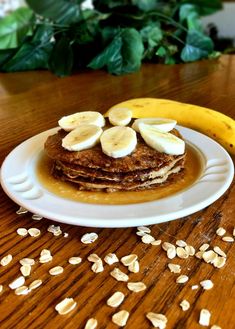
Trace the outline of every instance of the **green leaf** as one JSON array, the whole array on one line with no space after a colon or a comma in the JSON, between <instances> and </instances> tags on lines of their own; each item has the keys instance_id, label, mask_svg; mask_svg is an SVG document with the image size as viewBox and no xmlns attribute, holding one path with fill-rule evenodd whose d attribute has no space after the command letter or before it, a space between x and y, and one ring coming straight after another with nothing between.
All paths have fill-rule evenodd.
<instances>
[{"instance_id":1,"label":"green leaf","mask_svg":"<svg viewBox=\"0 0 235 329\"><path fill-rule=\"evenodd\" d=\"M2 49L4 50L0 50L0 67L8 61L14 54L17 50L18 49Z\"/></svg>"},{"instance_id":2,"label":"green leaf","mask_svg":"<svg viewBox=\"0 0 235 329\"><path fill-rule=\"evenodd\" d=\"M208 56L213 50L213 44L212 40L208 37L197 31L191 30L189 30L186 39L186 45L182 50L181 55L181 59L185 62L190 62L198 60L204 58L208 57Z\"/></svg>"},{"instance_id":3,"label":"green leaf","mask_svg":"<svg viewBox=\"0 0 235 329\"><path fill-rule=\"evenodd\" d=\"M145 26L142 30L141 28L140 33L142 37L143 42L144 42L148 43L148 47L151 48L153 48L159 44L163 37L163 34L161 28L155 25L151 24L152 25Z\"/></svg>"},{"instance_id":4,"label":"green leaf","mask_svg":"<svg viewBox=\"0 0 235 329\"><path fill-rule=\"evenodd\" d=\"M135 5L140 9L144 11L148 11L153 10L156 8L157 2L156 0L133 0L130 2Z\"/></svg>"},{"instance_id":5,"label":"green leaf","mask_svg":"<svg viewBox=\"0 0 235 329\"><path fill-rule=\"evenodd\" d=\"M193 30L197 30L201 32L203 32L203 28L202 25L198 11L198 7L194 5L189 4L185 4L180 7L179 16L181 24L182 23L186 22L187 24L188 29Z\"/></svg>"},{"instance_id":6,"label":"green leaf","mask_svg":"<svg viewBox=\"0 0 235 329\"><path fill-rule=\"evenodd\" d=\"M2 70L7 72L11 72L28 70L32 70L42 68L48 68L48 64L49 58L52 50L53 44L49 41L50 35L45 27L39 27L36 31L34 37L33 37L22 45L8 61L3 65Z\"/></svg>"},{"instance_id":7,"label":"green leaf","mask_svg":"<svg viewBox=\"0 0 235 329\"><path fill-rule=\"evenodd\" d=\"M134 29L130 28L126 28L121 30L115 37L111 43L98 55L89 63L88 67L95 69L99 69L103 67L107 67L108 71L113 74L120 75L120 74L129 73L137 71L140 67L144 48L139 32Z\"/></svg>"},{"instance_id":8,"label":"green leaf","mask_svg":"<svg viewBox=\"0 0 235 329\"><path fill-rule=\"evenodd\" d=\"M31 31L33 20L33 11L28 8L20 8L0 20L0 49L14 48L19 46L20 44L24 39L27 33Z\"/></svg>"},{"instance_id":9,"label":"green leaf","mask_svg":"<svg viewBox=\"0 0 235 329\"><path fill-rule=\"evenodd\" d=\"M222 9L222 1L220 0L181 0L181 3L184 4L189 4L196 5L199 15L209 15L217 11Z\"/></svg>"},{"instance_id":10,"label":"green leaf","mask_svg":"<svg viewBox=\"0 0 235 329\"><path fill-rule=\"evenodd\" d=\"M61 77L70 75L72 70L73 64L73 52L71 46L70 40L65 36L62 36L55 44L52 51L49 64L49 68L53 71L52 72Z\"/></svg>"},{"instance_id":11,"label":"green leaf","mask_svg":"<svg viewBox=\"0 0 235 329\"><path fill-rule=\"evenodd\" d=\"M80 9L79 5L76 1L62 0L26 0L27 3L32 10L39 15L45 18L51 19L52 21L63 24L69 24L78 21L80 18Z\"/></svg>"}]
</instances>

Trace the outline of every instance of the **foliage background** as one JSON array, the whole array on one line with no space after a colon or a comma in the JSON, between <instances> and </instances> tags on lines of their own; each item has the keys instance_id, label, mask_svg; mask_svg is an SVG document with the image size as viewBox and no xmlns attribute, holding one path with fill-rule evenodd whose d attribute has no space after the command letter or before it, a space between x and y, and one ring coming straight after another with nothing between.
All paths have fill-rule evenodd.
<instances>
[{"instance_id":1,"label":"foliage background","mask_svg":"<svg viewBox=\"0 0 235 329\"><path fill-rule=\"evenodd\" d=\"M206 58L214 58L218 56L211 38L204 33L200 19L204 15L208 15L222 8L221 0L171 0L167 1L155 0L93 0L94 9L83 9L83 0L27 0L28 7L20 8L9 15L0 20L0 70L6 72L39 69L48 69L60 76L70 75L72 71L85 68L97 69L106 68L109 73L117 75L138 71L143 61L160 62L171 64L194 61Z\"/></svg>"}]
</instances>

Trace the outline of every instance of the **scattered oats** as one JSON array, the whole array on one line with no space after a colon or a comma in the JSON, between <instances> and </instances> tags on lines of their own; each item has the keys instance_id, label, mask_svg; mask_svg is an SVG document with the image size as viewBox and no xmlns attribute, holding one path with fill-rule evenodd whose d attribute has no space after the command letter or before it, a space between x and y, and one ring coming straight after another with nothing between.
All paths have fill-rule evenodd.
<instances>
[{"instance_id":1,"label":"scattered oats","mask_svg":"<svg viewBox=\"0 0 235 329\"><path fill-rule=\"evenodd\" d=\"M40 256L39 261L41 263L46 263L52 261L53 257L49 254L44 254Z\"/></svg>"},{"instance_id":2,"label":"scattered oats","mask_svg":"<svg viewBox=\"0 0 235 329\"><path fill-rule=\"evenodd\" d=\"M176 257L176 250L175 246L173 247L171 247L167 249L167 257L170 259L172 259Z\"/></svg>"},{"instance_id":3,"label":"scattered oats","mask_svg":"<svg viewBox=\"0 0 235 329\"><path fill-rule=\"evenodd\" d=\"M99 234L95 233L91 232L93 233L88 233L84 234L81 238L81 242L85 244L89 244L94 242L98 237L98 235Z\"/></svg>"},{"instance_id":4,"label":"scattered oats","mask_svg":"<svg viewBox=\"0 0 235 329\"><path fill-rule=\"evenodd\" d=\"M186 247L187 245L187 243L183 240L177 240L176 243L177 246L182 247Z\"/></svg>"},{"instance_id":5,"label":"scattered oats","mask_svg":"<svg viewBox=\"0 0 235 329\"><path fill-rule=\"evenodd\" d=\"M0 294L3 290L3 285L0 285Z\"/></svg>"},{"instance_id":6,"label":"scattered oats","mask_svg":"<svg viewBox=\"0 0 235 329\"><path fill-rule=\"evenodd\" d=\"M24 285L25 281L25 280L24 276L21 276L19 277L9 284L9 287L14 290L17 288L18 288Z\"/></svg>"},{"instance_id":7,"label":"scattered oats","mask_svg":"<svg viewBox=\"0 0 235 329\"><path fill-rule=\"evenodd\" d=\"M47 249L42 249L40 253L40 256L47 255L51 255L51 251Z\"/></svg>"},{"instance_id":8,"label":"scattered oats","mask_svg":"<svg viewBox=\"0 0 235 329\"><path fill-rule=\"evenodd\" d=\"M200 284L203 288L204 290L208 290L212 289L214 285L212 281L210 280L203 280L205 281L201 281Z\"/></svg>"},{"instance_id":9,"label":"scattered oats","mask_svg":"<svg viewBox=\"0 0 235 329\"><path fill-rule=\"evenodd\" d=\"M217 246L216 246L213 248L216 253L221 256L226 258L227 256L223 250L221 250L221 248Z\"/></svg>"},{"instance_id":10,"label":"scattered oats","mask_svg":"<svg viewBox=\"0 0 235 329\"><path fill-rule=\"evenodd\" d=\"M94 318L90 318L86 323L85 328L83 329L95 329L97 327L98 323L98 321Z\"/></svg>"},{"instance_id":11,"label":"scattered oats","mask_svg":"<svg viewBox=\"0 0 235 329\"><path fill-rule=\"evenodd\" d=\"M199 249L201 251L206 251L210 246L210 245L206 243L202 245L201 246Z\"/></svg>"},{"instance_id":12,"label":"scattered oats","mask_svg":"<svg viewBox=\"0 0 235 329\"><path fill-rule=\"evenodd\" d=\"M135 254L132 254L125 256L121 258L121 261L124 266L128 266L130 265L137 260L138 256Z\"/></svg>"},{"instance_id":13,"label":"scattered oats","mask_svg":"<svg viewBox=\"0 0 235 329\"><path fill-rule=\"evenodd\" d=\"M56 266L54 267L49 270L49 274L55 276L60 274L63 273L64 270L62 266Z\"/></svg>"},{"instance_id":14,"label":"scattered oats","mask_svg":"<svg viewBox=\"0 0 235 329\"><path fill-rule=\"evenodd\" d=\"M95 273L99 273L103 271L104 271L103 263L101 259L98 261L94 262L92 266L91 267L92 271Z\"/></svg>"},{"instance_id":15,"label":"scattered oats","mask_svg":"<svg viewBox=\"0 0 235 329\"><path fill-rule=\"evenodd\" d=\"M96 262L101 261L101 258L96 254L91 254L87 257L88 261L92 262Z\"/></svg>"},{"instance_id":16,"label":"scattered oats","mask_svg":"<svg viewBox=\"0 0 235 329\"><path fill-rule=\"evenodd\" d=\"M47 231L51 233L55 236L58 236L62 234L62 232L60 226L50 225L47 230Z\"/></svg>"},{"instance_id":17,"label":"scattered oats","mask_svg":"<svg viewBox=\"0 0 235 329\"><path fill-rule=\"evenodd\" d=\"M38 279L36 280L35 280L29 285L29 289L32 290L37 288L42 284L42 280Z\"/></svg>"},{"instance_id":18,"label":"scattered oats","mask_svg":"<svg viewBox=\"0 0 235 329\"><path fill-rule=\"evenodd\" d=\"M18 228L16 232L17 232L17 234L24 237L25 236L27 236L28 232L29 231L25 228Z\"/></svg>"},{"instance_id":19,"label":"scattered oats","mask_svg":"<svg viewBox=\"0 0 235 329\"><path fill-rule=\"evenodd\" d=\"M82 259L81 257L74 257L76 256L69 258L68 262L73 265L76 265L81 263Z\"/></svg>"},{"instance_id":20,"label":"scattered oats","mask_svg":"<svg viewBox=\"0 0 235 329\"><path fill-rule=\"evenodd\" d=\"M223 329L221 327L217 325L213 325L213 327L212 325L210 329Z\"/></svg>"},{"instance_id":21,"label":"scattered oats","mask_svg":"<svg viewBox=\"0 0 235 329\"><path fill-rule=\"evenodd\" d=\"M66 232L63 234L64 238L66 238L70 235Z\"/></svg>"},{"instance_id":22,"label":"scattered oats","mask_svg":"<svg viewBox=\"0 0 235 329\"><path fill-rule=\"evenodd\" d=\"M151 233L151 229L147 227L143 226L139 226L141 227L137 227L137 230L141 232L147 233Z\"/></svg>"},{"instance_id":23,"label":"scattered oats","mask_svg":"<svg viewBox=\"0 0 235 329\"><path fill-rule=\"evenodd\" d=\"M146 235L147 233L141 231L137 231L136 234L136 235L141 236L141 237Z\"/></svg>"},{"instance_id":24,"label":"scattered oats","mask_svg":"<svg viewBox=\"0 0 235 329\"><path fill-rule=\"evenodd\" d=\"M11 254L8 254L8 255L2 258L0 262L0 263L2 266L6 266L11 262L13 258Z\"/></svg>"},{"instance_id":25,"label":"scattered oats","mask_svg":"<svg viewBox=\"0 0 235 329\"><path fill-rule=\"evenodd\" d=\"M168 242L163 242L162 247L162 249L166 251L170 248L174 248L176 247L172 244Z\"/></svg>"},{"instance_id":26,"label":"scattered oats","mask_svg":"<svg viewBox=\"0 0 235 329\"><path fill-rule=\"evenodd\" d=\"M25 295L29 293L30 291L30 289L26 286L22 286L15 289L15 294L18 295Z\"/></svg>"},{"instance_id":27,"label":"scattered oats","mask_svg":"<svg viewBox=\"0 0 235 329\"><path fill-rule=\"evenodd\" d=\"M168 267L172 273L180 273L181 271L181 266L177 264L170 263L169 262Z\"/></svg>"},{"instance_id":28,"label":"scattered oats","mask_svg":"<svg viewBox=\"0 0 235 329\"><path fill-rule=\"evenodd\" d=\"M194 256L195 254L195 248L193 246L189 245L188 244L185 248L185 250L188 254L190 256Z\"/></svg>"},{"instance_id":29,"label":"scattered oats","mask_svg":"<svg viewBox=\"0 0 235 329\"><path fill-rule=\"evenodd\" d=\"M155 241L151 242L151 245L158 245L156 246L161 245L162 240L153 240Z\"/></svg>"},{"instance_id":30,"label":"scattered oats","mask_svg":"<svg viewBox=\"0 0 235 329\"><path fill-rule=\"evenodd\" d=\"M234 238L229 236L225 236L221 238L223 239L222 240L226 242L234 242Z\"/></svg>"},{"instance_id":31,"label":"scattered oats","mask_svg":"<svg viewBox=\"0 0 235 329\"><path fill-rule=\"evenodd\" d=\"M190 307L190 303L186 300L182 300L184 301L181 301L180 306L181 307L183 311L187 311Z\"/></svg>"},{"instance_id":32,"label":"scattered oats","mask_svg":"<svg viewBox=\"0 0 235 329\"><path fill-rule=\"evenodd\" d=\"M192 285L191 289L194 290L198 289L200 287L197 285Z\"/></svg>"},{"instance_id":33,"label":"scattered oats","mask_svg":"<svg viewBox=\"0 0 235 329\"><path fill-rule=\"evenodd\" d=\"M27 230L29 231L28 232L31 237L38 237L41 233L41 231L39 229L35 228L31 228Z\"/></svg>"},{"instance_id":34,"label":"scattered oats","mask_svg":"<svg viewBox=\"0 0 235 329\"><path fill-rule=\"evenodd\" d=\"M220 268L224 266L226 262L226 258L224 257L222 257L218 256L214 262L213 264L215 266L213 267Z\"/></svg>"},{"instance_id":35,"label":"scattered oats","mask_svg":"<svg viewBox=\"0 0 235 329\"><path fill-rule=\"evenodd\" d=\"M181 276L177 277L176 282L177 283L186 283L189 279L187 275L179 275Z\"/></svg>"},{"instance_id":36,"label":"scattered oats","mask_svg":"<svg viewBox=\"0 0 235 329\"><path fill-rule=\"evenodd\" d=\"M117 262L119 262L119 260L117 256L115 255L117 254L112 253L107 254L104 258L104 261L109 265L111 265Z\"/></svg>"},{"instance_id":37,"label":"scattered oats","mask_svg":"<svg viewBox=\"0 0 235 329\"><path fill-rule=\"evenodd\" d=\"M127 288L131 291L135 292L139 292L145 290L147 288L145 284L142 282L128 282L127 284Z\"/></svg>"},{"instance_id":38,"label":"scattered oats","mask_svg":"<svg viewBox=\"0 0 235 329\"><path fill-rule=\"evenodd\" d=\"M42 216L38 214L33 214L32 217L33 220L39 221L44 218L42 217L44 216Z\"/></svg>"},{"instance_id":39,"label":"scattered oats","mask_svg":"<svg viewBox=\"0 0 235 329\"><path fill-rule=\"evenodd\" d=\"M138 273L140 268L138 260L135 261L128 266L128 270L133 273Z\"/></svg>"},{"instance_id":40,"label":"scattered oats","mask_svg":"<svg viewBox=\"0 0 235 329\"><path fill-rule=\"evenodd\" d=\"M154 237L153 236L149 234L145 234L141 239L143 243L148 244L153 243L151 242L155 241Z\"/></svg>"},{"instance_id":41,"label":"scattered oats","mask_svg":"<svg viewBox=\"0 0 235 329\"><path fill-rule=\"evenodd\" d=\"M207 263L209 263L213 264L216 259L219 256L212 250L207 251L203 252L202 256L203 260Z\"/></svg>"},{"instance_id":42,"label":"scattered oats","mask_svg":"<svg viewBox=\"0 0 235 329\"><path fill-rule=\"evenodd\" d=\"M34 259L30 258L24 258L22 259L18 262L22 265L30 265L31 266L35 264L35 263Z\"/></svg>"},{"instance_id":43,"label":"scattered oats","mask_svg":"<svg viewBox=\"0 0 235 329\"><path fill-rule=\"evenodd\" d=\"M118 281L124 281L124 282L128 281L129 278L128 275L127 275L117 268L114 268L113 271L110 272L110 275Z\"/></svg>"},{"instance_id":44,"label":"scattered oats","mask_svg":"<svg viewBox=\"0 0 235 329\"><path fill-rule=\"evenodd\" d=\"M23 276L26 277L30 275L31 271L31 265L27 264L26 265L22 265L20 268L20 270Z\"/></svg>"},{"instance_id":45,"label":"scattered oats","mask_svg":"<svg viewBox=\"0 0 235 329\"><path fill-rule=\"evenodd\" d=\"M20 207L16 212L17 215L19 215L27 213L28 211L26 208L22 207Z\"/></svg>"},{"instance_id":46,"label":"scattered oats","mask_svg":"<svg viewBox=\"0 0 235 329\"><path fill-rule=\"evenodd\" d=\"M209 326L210 322L211 313L206 309L202 309L200 312L199 323L200 325L205 326Z\"/></svg>"},{"instance_id":47,"label":"scattered oats","mask_svg":"<svg viewBox=\"0 0 235 329\"><path fill-rule=\"evenodd\" d=\"M177 247L176 249L176 253L179 258L184 259L188 258L189 256L188 252L182 247Z\"/></svg>"},{"instance_id":48,"label":"scattered oats","mask_svg":"<svg viewBox=\"0 0 235 329\"><path fill-rule=\"evenodd\" d=\"M195 254L196 258L201 259L202 259L202 258L204 251L199 251Z\"/></svg>"},{"instance_id":49,"label":"scattered oats","mask_svg":"<svg viewBox=\"0 0 235 329\"><path fill-rule=\"evenodd\" d=\"M129 315L129 311L128 313L126 310L122 310L116 313L112 316L112 322L116 324L117 325L122 327L126 325Z\"/></svg>"},{"instance_id":50,"label":"scattered oats","mask_svg":"<svg viewBox=\"0 0 235 329\"><path fill-rule=\"evenodd\" d=\"M223 236L226 232L226 231L223 227L219 227L216 231L216 234L219 236Z\"/></svg>"},{"instance_id":51,"label":"scattered oats","mask_svg":"<svg viewBox=\"0 0 235 329\"><path fill-rule=\"evenodd\" d=\"M67 314L68 313L73 310L76 306L77 303L75 302L73 298L66 298L63 300L55 306L55 310L61 315Z\"/></svg>"},{"instance_id":52,"label":"scattered oats","mask_svg":"<svg viewBox=\"0 0 235 329\"><path fill-rule=\"evenodd\" d=\"M125 295L121 292L118 291L114 293L107 301L107 305L111 307L118 307L123 301L125 297Z\"/></svg>"},{"instance_id":53,"label":"scattered oats","mask_svg":"<svg viewBox=\"0 0 235 329\"><path fill-rule=\"evenodd\" d=\"M150 321L155 328L163 329L166 328L167 320L166 316L162 314L158 314L153 312L148 312L146 315L146 316Z\"/></svg>"}]
</instances>

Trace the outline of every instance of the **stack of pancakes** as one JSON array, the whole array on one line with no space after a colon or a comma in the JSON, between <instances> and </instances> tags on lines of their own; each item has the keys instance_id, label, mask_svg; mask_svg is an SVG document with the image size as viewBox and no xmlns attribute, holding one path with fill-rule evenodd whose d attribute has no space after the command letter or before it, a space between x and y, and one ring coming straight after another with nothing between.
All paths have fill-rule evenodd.
<instances>
[{"instance_id":1,"label":"stack of pancakes","mask_svg":"<svg viewBox=\"0 0 235 329\"><path fill-rule=\"evenodd\" d=\"M74 183L79 190L107 191L108 192L132 190L133 191L153 188L167 182L173 182L179 178L184 166L186 152L182 155L170 155L159 152L147 145L138 133L138 142L136 148L131 154L121 158L113 158L104 154L99 144L89 149L71 152L62 147L62 140L68 133L61 129L55 135L49 136L45 143L45 150L47 154L53 161L52 173L56 178ZM180 138L183 138L175 128L170 132Z\"/></svg>"}]
</instances>

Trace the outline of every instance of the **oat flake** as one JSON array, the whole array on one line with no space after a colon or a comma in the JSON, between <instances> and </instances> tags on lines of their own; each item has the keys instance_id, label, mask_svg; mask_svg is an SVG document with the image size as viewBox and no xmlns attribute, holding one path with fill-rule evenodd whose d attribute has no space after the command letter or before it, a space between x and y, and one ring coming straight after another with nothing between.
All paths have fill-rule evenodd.
<instances>
[{"instance_id":1,"label":"oat flake","mask_svg":"<svg viewBox=\"0 0 235 329\"><path fill-rule=\"evenodd\" d=\"M94 262L91 268L94 273L99 273L104 271L103 263L101 259L98 261Z\"/></svg>"},{"instance_id":2,"label":"oat flake","mask_svg":"<svg viewBox=\"0 0 235 329\"><path fill-rule=\"evenodd\" d=\"M186 247L187 245L187 243L183 240L177 240L176 243L177 246L182 247Z\"/></svg>"},{"instance_id":3,"label":"oat flake","mask_svg":"<svg viewBox=\"0 0 235 329\"><path fill-rule=\"evenodd\" d=\"M61 315L67 314L68 313L73 310L76 306L77 303L75 302L73 298L66 298L63 300L55 306L55 310Z\"/></svg>"},{"instance_id":4,"label":"oat flake","mask_svg":"<svg viewBox=\"0 0 235 329\"><path fill-rule=\"evenodd\" d=\"M172 244L168 242L163 242L162 247L162 249L166 251L170 248L174 248L176 247Z\"/></svg>"},{"instance_id":5,"label":"oat flake","mask_svg":"<svg viewBox=\"0 0 235 329\"><path fill-rule=\"evenodd\" d=\"M82 259L81 257L74 257L76 256L69 258L68 262L73 265L76 265L81 263Z\"/></svg>"},{"instance_id":6,"label":"oat flake","mask_svg":"<svg viewBox=\"0 0 235 329\"><path fill-rule=\"evenodd\" d=\"M17 215L25 214L29 212L28 211L26 208L22 207L20 207L16 212Z\"/></svg>"},{"instance_id":7,"label":"oat flake","mask_svg":"<svg viewBox=\"0 0 235 329\"><path fill-rule=\"evenodd\" d=\"M212 249L217 253L217 254L221 256L226 258L227 256L225 253L220 247L216 246Z\"/></svg>"},{"instance_id":8,"label":"oat flake","mask_svg":"<svg viewBox=\"0 0 235 329\"><path fill-rule=\"evenodd\" d=\"M152 312L148 312L146 315L146 316L148 319L152 324L155 328L163 329L166 328L167 320L166 316L165 315Z\"/></svg>"},{"instance_id":9,"label":"oat flake","mask_svg":"<svg viewBox=\"0 0 235 329\"><path fill-rule=\"evenodd\" d=\"M17 232L18 235L23 237L28 235L28 230L25 228L18 228L16 232Z\"/></svg>"},{"instance_id":10,"label":"oat flake","mask_svg":"<svg viewBox=\"0 0 235 329\"><path fill-rule=\"evenodd\" d=\"M137 230L141 232L147 233L151 233L151 229L147 227L143 226L139 226L138 228L137 226Z\"/></svg>"},{"instance_id":11,"label":"oat flake","mask_svg":"<svg viewBox=\"0 0 235 329\"><path fill-rule=\"evenodd\" d=\"M169 262L168 267L172 273L180 273L181 271L181 266L177 264L170 263Z\"/></svg>"},{"instance_id":12,"label":"oat flake","mask_svg":"<svg viewBox=\"0 0 235 329\"><path fill-rule=\"evenodd\" d=\"M31 237L36 237L40 236L41 232L39 229L35 228L30 228L29 230L28 228L28 232Z\"/></svg>"},{"instance_id":13,"label":"oat flake","mask_svg":"<svg viewBox=\"0 0 235 329\"><path fill-rule=\"evenodd\" d=\"M210 280L204 280L200 282L200 284L203 288L204 290L208 290L212 289L214 285L212 281Z\"/></svg>"},{"instance_id":14,"label":"oat flake","mask_svg":"<svg viewBox=\"0 0 235 329\"><path fill-rule=\"evenodd\" d=\"M31 265L27 264L23 265L20 267L20 270L23 276L26 277L30 275L31 271Z\"/></svg>"},{"instance_id":15,"label":"oat flake","mask_svg":"<svg viewBox=\"0 0 235 329\"><path fill-rule=\"evenodd\" d=\"M29 285L29 289L32 290L37 288L42 284L42 280L38 279L36 280L35 280Z\"/></svg>"},{"instance_id":16,"label":"oat flake","mask_svg":"<svg viewBox=\"0 0 235 329\"><path fill-rule=\"evenodd\" d=\"M125 297L125 295L121 292L118 291L114 293L107 301L107 305L111 307L118 307L123 301Z\"/></svg>"},{"instance_id":17,"label":"oat flake","mask_svg":"<svg viewBox=\"0 0 235 329\"><path fill-rule=\"evenodd\" d=\"M32 217L33 220L39 221L44 218L40 215L38 214L33 214Z\"/></svg>"},{"instance_id":18,"label":"oat flake","mask_svg":"<svg viewBox=\"0 0 235 329\"><path fill-rule=\"evenodd\" d=\"M128 275L127 275L117 268L114 268L113 271L110 272L110 275L118 281L123 281L125 282L129 280L129 279Z\"/></svg>"},{"instance_id":19,"label":"oat flake","mask_svg":"<svg viewBox=\"0 0 235 329\"><path fill-rule=\"evenodd\" d=\"M121 261L124 266L128 266L130 265L137 260L138 256L135 254L132 254L125 256L121 258Z\"/></svg>"},{"instance_id":20,"label":"oat flake","mask_svg":"<svg viewBox=\"0 0 235 329\"><path fill-rule=\"evenodd\" d=\"M209 326L210 322L211 313L206 309L202 309L200 312L199 323L200 325L205 326Z\"/></svg>"},{"instance_id":21,"label":"oat flake","mask_svg":"<svg viewBox=\"0 0 235 329\"><path fill-rule=\"evenodd\" d=\"M6 266L11 262L13 258L11 254L8 254L8 255L2 258L0 262L0 263L2 266Z\"/></svg>"},{"instance_id":22,"label":"oat flake","mask_svg":"<svg viewBox=\"0 0 235 329\"><path fill-rule=\"evenodd\" d=\"M18 295L25 295L29 293L30 291L30 289L26 286L22 286L15 289L15 294Z\"/></svg>"},{"instance_id":23,"label":"oat flake","mask_svg":"<svg viewBox=\"0 0 235 329\"><path fill-rule=\"evenodd\" d=\"M101 261L101 258L96 254L91 254L87 257L88 261L92 262L96 262Z\"/></svg>"},{"instance_id":24,"label":"oat flake","mask_svg":"<svg viewBox=\"0 0 235 329\"><path fill-rule=\"evenodd\" d=\"M181 301L180 306L181 307L183 311L187 311L190 307L190 303L186 300L182 300L184 301Z\"/></svg>"},{"instance_id":25,"label":"oat flake","mask_svg":"<svg viewBox=\"0 0 235 329\"><path fill-rule=\"evenodd\" d=\"M98 321L94 318L90 318L86 323L85 328L83 329L95 329L97 327L98 323Z\"/></svg>"},{"instance_id":26,"label":"oat flake","mask_svg":"<svg viewBox=\"0 0 235 329\"><path fill-rule=\"evenodd\" d=\"M148 234L145 234L141 239L143 243L148 244L153 243L151 242L155 241L155 239L152 235Z\"/></svg>"},{"instance_id":27,"label":"oat flake","mask_svg":"<svg viewBox=\"0 0 235 329\"><path fill-rule=\"evenodd\" d=\"M0 294L3 290L3 285L0 285Z\"/></svg>"},{"instance_id":28,"label":"oat flake","mask_svg":"<svg viewBox=\"0 0 235 329\"><path fill-rule=\"evenodd\" d=\"M234 238L229 236L225 236L221 238L223 239L222 240L226 242L234 242Z\"/></svg>"},{"instance_id":29,"label":"oat flake","mask_svg":"<svg viewBox=\"0 0 235 329\"><path fill-rule=\"evenodd\" d=\"M115 255L117 254L112 253L107 254L104 258L104 261L109 265L111 265L117 262L119 262L119 260L117 256Z\"/></svg>"},{"instance_id":30,"label":"oat flake","mask_svg":"<svg viewBox=\"0 0 235 329\"><path fill-rule=\"evenodd\" d=\"M176 253L179 258L184 259L188 258L189 257L189 253L182 247L177 247L176 249Z\"/></svg>"},{"instance_id":31,"label":"oat flake","mask_svg":"<svg viewBox=\"0 0 235 329\"><path fill-rule=\"evenodd\" d=\"M60 274L63 273L64 270L62 266L57 266L55 267L54 267L49 270L49 274L55 276Z\"/></svg>"},{"instance_id":32,"label":"oat flake","mask_svg":"<svg viewBox=\"0 0 235 329\"><path fill-rule=\"evenodd\" d=\"M151 242L151 245L155 245L156 246L161 245L162 240L153 240L155 241Z\"/></svg>"},{"instance_id":33,"label":"oat flake","mask_svg":"<svg viewBox=\"0 0 235 329\"><path fill-rule=\"evenodd\" d=\"M34 259L30 258L24 258L22 259L18 262L22 265L30 265L31 266L35 264L35 263Z\"/></svg>"},{"instance_id":34,"label":"oat flake","mask_svg":"<svg viewBox=\"0 0 235 329\"><path fill-rule=\"evenodd\" d=\"M138 260L135 261L128 266L128 270L133 273L138 273L140 268Z\"/></svg>"},{"instance_id":35,"label":"oat flake","mask_svg":"<svg viewBox=\"0 0 235 329\"><path fill-rule=\"evenodd\" d=\"M128 281L127 286L130 291L137 292L139 292L145 290L147 288L145 284L142 282L129 282Z\"/></svg>"},{"instance_id":36,"label":"oat flake","mask_svg":"<svg viewBox=\"0 0 235 329\"><path fill-rule=\"evenodd\" d=\"M199 249L201 251L206 251L210 246L210 245L206 243L202 245L201 246Z\"/></svg>"},{"instance_id":37,"label":"oat flake","mask_svg":"<svg viewBox=\"0 0 235 329\"><path fill-rule=\"evenodd\" d=\"M226 232L226 231L223 227L219 227L216 231L216 234L219 236L223 236Z\"/></svg>"},{"instance_id":38,"label":"oat flake","mask_svg":"<svg viewBox=\"0 0 235 329\"><path fill-rule=\"evenodd\" d=\"M112 322L116 324L117 325L122 327L126 325L129 315L129 311L128 313L126 310L122 310L116 313L112 316Z\"/></svg>"},{"instance_id":39,"label":"oat flake","mask_svg":"<svg viewBox=\"0 0 235 329\"><path fill-rule=\"evenodd\" d=\"M98 236L98 234L93 232L92 233L88 233L84 234L81 238L81 242L85 244L89 244L92 243L97 240Z\"/></svg>"},{"instance_id":40,"label":"oat flake","mask_svg":"<svg viewBox=\"0 0 235 329\"><path fill-rule=\"evenodd\" d=\"M176 279L176 283L186 283L189 279L187 275L181 275Z\"/></svg>"},{"instance_id":41,"label":"oat flake","mask_svg":"<svg viewBox=\"0 0 235 329\"><path fill-rule=\"evenodd\" d=\"M24 276L21 276L19 277L9 284L9 287L14 290L15 289L16 289L24 285L25 281L25 280Z\"/></svg>"}]
</instances>

